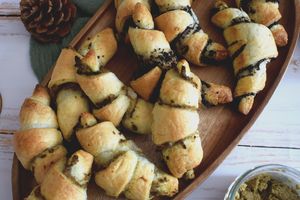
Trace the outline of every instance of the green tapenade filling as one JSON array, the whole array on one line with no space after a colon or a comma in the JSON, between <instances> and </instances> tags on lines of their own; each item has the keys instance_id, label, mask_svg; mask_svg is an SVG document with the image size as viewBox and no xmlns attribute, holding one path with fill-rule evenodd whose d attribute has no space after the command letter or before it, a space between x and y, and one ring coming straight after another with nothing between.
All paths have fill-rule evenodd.
<instances>
[{"instance_id":1,"label":"green tapenade filling","mask_svg":"<svg viewBox=\"0 0 300 200\"><path fill-rule=\"evenodd\" d=\"M295 190L286 184L274 178L269 174L263 174L255 177L247 181L241 185L238 191L235 195L235 200L300 200L300 197Z\"/></svg>"}]
</instances>

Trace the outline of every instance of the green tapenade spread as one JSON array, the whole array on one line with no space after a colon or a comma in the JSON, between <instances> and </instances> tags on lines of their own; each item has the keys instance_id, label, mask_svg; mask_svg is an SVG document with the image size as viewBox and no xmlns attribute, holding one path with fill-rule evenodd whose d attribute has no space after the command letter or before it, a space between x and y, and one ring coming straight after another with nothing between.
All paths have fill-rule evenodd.
<instances>
[{"instance_id":1,"label":"green tapenade spread","mask_svg":"<svg viewBox=\"0 0 300 200\"><path fill-rule=\"evenodd\" d=\"M272 177L271 175L267 174L263 174L255 177L247 181L241 185L238 191L235 195L235 200L300 200L300 196L297 193L295 189L293 189L286 184Z\"/></svg>"}]
</instances>

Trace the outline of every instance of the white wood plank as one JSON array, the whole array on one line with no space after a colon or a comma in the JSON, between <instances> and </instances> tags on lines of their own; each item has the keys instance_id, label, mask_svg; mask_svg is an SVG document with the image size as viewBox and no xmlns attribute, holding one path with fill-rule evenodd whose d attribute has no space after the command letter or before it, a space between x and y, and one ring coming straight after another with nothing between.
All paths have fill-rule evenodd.
<instances>
[{"instance_id":1,"label":"white wood plank","mask_svg":"<svg viewBox=\"0 0 300 200\"><path fill-rule=\"evenodd\" d=\"M19 127L18 120L18 113L21 105L25 97L31 95L33 88L37 82L37 80L34 75L32 71L30 66L29 55L29 34L27 33L20 20L16 18L7 18L4 20L0 20L0 59L1 63L0 68L0 91L2 95L3 103L3 108L2 112L0 116L0 129L11 130L15 130Z\"/></svg>"},{"instance_id":2,"label":"white wood plank","mask_svg":"<svg viewBox=\"0 0 300 200\"><path fill-rule=\"evenodd\" d=\"M18 15L20 14L19 7L19 0L0 0L0 15Z\"/></svg>"},{"instance_id":3,"label":"white wood plank","mask_svg":"<svg viewBox=\"0 0 300 200\"><path fill-rule=\"evenodd\" d=\"M283 79L279 85L265 109L256 122L239 144L248 145L272 146L283 147L295 147L300 148L300 95L299 91L300 87L300 42L298 42L293 58Z\"/></svg>"},{"instance_id":4,"label":"white wood plank","mask_svg":"<svg viewBox=\"0 0 300 200\"><path fill-rule=\"evenodd\" d=\"M240 147L236 147L228 157L206 181L190 195L188 196L187 200L219 200L223 199L226 192L231 183L235 180L236 177L249 169L259 165L270 164L279 164L288 165L297 169L300 170L300 150L275 149L271 148L256 148Z\"/></svg>"}]
</instances>

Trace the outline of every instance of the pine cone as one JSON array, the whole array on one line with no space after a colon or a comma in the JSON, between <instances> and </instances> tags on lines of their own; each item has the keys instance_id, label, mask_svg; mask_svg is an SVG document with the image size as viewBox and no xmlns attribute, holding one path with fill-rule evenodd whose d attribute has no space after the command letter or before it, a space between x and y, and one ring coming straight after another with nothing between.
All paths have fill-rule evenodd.
<instances>
[{"instance_id":1,"label":"pine cone","mask_svg":"<svg viewBox=\"0 0 300 200\"><path fill-rule=\"evenodd\" d=\"M76 15L76 8L74 4L69 0L21 0L20 5L21 14L21 18L26 28L32 35L36 39L41 42L57 42L61 40L61 38L65 36L70 32L72 23Z\"/></svg>"}]
</instances>

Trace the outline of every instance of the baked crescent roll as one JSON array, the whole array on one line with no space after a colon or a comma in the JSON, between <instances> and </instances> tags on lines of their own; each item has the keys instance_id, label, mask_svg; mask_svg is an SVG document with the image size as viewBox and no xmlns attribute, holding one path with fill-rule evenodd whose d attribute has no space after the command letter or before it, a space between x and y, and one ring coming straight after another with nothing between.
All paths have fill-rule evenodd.
<instances>
[{"instance_id":1,"label":"baked crescent roll","mask_svg":"<svg viewBox=\"0 0 300 200\"><path fill-rule=\"evenodd\" d=\"M141 3L136 3L136 5L132 8L131 15L128 21L128 28L126 28L131 44L141 66L140 72L141 70L142 72L139 77L135 77L135 79L130 83L133 89L145 100L149 100L154 90L159 83L164 72L172 67L176 66L177 58L165 37L164 33L157 30L153 30L154 26L152 25L154 24L152 16L148 7Z\"/></svg>"},{"instance_id":2,"label":"baked crescent roll","mask_svg":"<svg viewBox=\"0 0 300 200\"><path fill-rule=\"evenodd\" d=\"M77 83L76 76L75 57L82 58L82 56L74 50L70 48L65 48L67 49L63 49L57 61L55 66L48 86L52 93L52 96L56 99L57 117L59 127L62 132L64 139L70 142L73 131L73 129L77 123L81 113L89 111L89 106L87 98L81 90Z\"/></svg>"},{"instance_id":3,"label":"baked crescent roll","mask_svg":"<svg viewBox=\"0 0 300 200\"><path fill-rule=\"evenodd\" d=\"M32 97L25 99L25 100L21 108L19 116L20 118L20 130L25 130L35 128L54 128L54 129L58 128L58 125L55 113L50 106L50 96L46 88L43 87L39 85L38 84L34 90Z\"/></svg>"},{"instance_id":4,"label":"baked crescent roll","mask_svg":"<svg viewBox=\"0 0 300 200\"><path fill-rule=\"evenodd\" d=\"M99 120L111 120L116 126L119 124L129 105L129 100L125 94L125 85L119 80L115 74L104 69L103 66L110 60L117 50L117 41L111 28L107 28L97 34L91 38L87 38L79 49L79 52L84 56L81 58L76 56L76 64L77 72L75 76L81 88L97 108L93 111Z\"/></svg>"},{"instance_id":5,"label":"baked crescent roll","mask_svg":"<svg viewBox=\"0 0 300 200\"><path fill-rule=\"evenodd\" d=\"M203 151L201 143L201 140L198 132L196 131L195 133L189 136L184 139L179 141L172 145L163 149L162 151L163 157L171 172L175 177L180 177L185 174L185 178L189 179L193 179L194 177L193 169L194 167L199 165L203 157Z\"/></svg>"},{"instance_id":6,"label":"baked crescent roll","mask_svg":"<svg viewBox=\"0 0 300 200\"><path fill-rule=\"evenodd\" d=\"M58 91L56 98L57 113L57 117L60 129L62 132L64 138L68 141L70 141L74 130L73 130L77 123L80 115L81 113L89 111L89 107L88 100L78 86L74 85L69 85L69 87L64 87Z\"/></svg>"},{"instance_id":7,"label":"baked crescent roll","mask_svg":"<svg viewBox=\"0 0 300 200\"><path fill-rule=\"evenodd\" d=\"M78 140L83 148L84 149L95 157L95 161L102 169L95 174L95 181L98 186L105 190L108 196L117 197L122 193L129 199L137 200L148 199L153 195L160 196L172 196L178 192L178 180L174 177L167 174L157 169L154 164L153 164L145 158L140 149L131 141L126 139L115 127L112 123L107 121L98 124L96 120L90 113L83 113L80 120L82 127L76 133Z\"/></svg>"},{"instance_id":8,"label":"baked crescent roll","mask_svg":"<svg viewBox=\"0 0 300 200\"><path fill-rule=\"evenodd\" d=\"M266 26L260 24L252 23L250 19L246 13L236 8L228 8L225 2L218 1L215 5L216 14L212 18L212 22L216 25L222 28L225 28L224 33L225 39L229 46L228 48L233 61L234 74L237 80L234 95L239 111L247 115L252 108L255 95L264 88L266 80L266 66L272 58L276 58L278 54L277 48L271 32Z\"/></svg>"},{"instance_id":9,"label":"baked crescent roll","mask_svg":"<svg viewBox=\"0 0 300 200\"><path fill-rule=\"evenodd\" d=\"M91 173L91 169L93 161L93 156L86 152L81 150L79 150L72 155L66 163L66 159L62 159L59 161L49 170L42 183L34 189L27 199L27 200L42 199L48 199L59 200L63 199L78 200L87 200L87 184L90 178Z\"/></svg>"},{"instance_id":10,"label":"baked crescent roll","mask_svg":"<svg viewBox=\"0 0 300 200\"><path fill-rule=\"evenodd\" d=\"M128 35L127 34L128 28L130 23L133 19L132 20L133 11L137 3L139 3L143 5L144 6L140 9L144 12L141 12L142 15L149 15L147 14L150 13L145 11L146 8L149 12L150 10L150 2L152 1L146 0L115 0L115 6L117 10L116 18L115 21L115 25L118 32L124 36ZM152 29L154 28L154 24L152 20L147 20L147 18L143 17L141 21L139 21L139 23L143 23L144 27L147 27L148 29ZM140 16L136 16L137 19Z\"/></svg>"},{"instance_id":11,"label":"baked crescent roll","mask_svg":"<svg viewBox=\"0 0 300 200\"><path fill-rule=\"evenodd\" d=\"M48 84L48 86L51 90L55 90L60 85L62 85L66 83L76 83L76 79L75 76L76 72L75 67L75 57L81 57L81 55L74 50L70 48L63 48L56 62L52 73L51 78Z\"/></svg>"},{"instance_id":12,"label":"baked crescent roll","mask_svg":"<svg viewBox=\"0 0 300 200\"><path fill-rule=\"evenodd\" d=\"M26 99L24 102L20 111L20 130L14 134L13 143L16 155L25 169L33 171L35 178L38 183L42 182L45 176L54 163L62 158L64 158L67 152L65 148L61 145L63 140L61 133L57 130L58 126L56 116L50 105L50 97L47 89L39 85L37 85L33 93L32 97Z\"/></svg>"},{"instance_id":13,"label":"baked crescent roll","mask_svg":"<svg viewBox=\"0 0 300 200\"><path fill-rule=\"evenodd\" d=\"M171 49L169 44L165 37L164 33L160 31L156 30L148 30L130 27L128 32L131 43L136 54L142 66L148 68L152 68L158 66L164 69L169 69L176 65L176 58L174 53Z\"/></svg>"},{"instance_id":14,"label":"baked crescent roll","mask_svg":"<svg viewBox=\"0 0 300 200\"><path fill-rule=\"evenodd\" d=\"M288 41L288 35L284 27L280 24L279 25L279 21L282 17L279 10L279 1L256 0L236 0L236 2L237 6L245 11L249 16L252 21L267 26L271 31L276 42L277 46L281 47L287 45Z\"/></svg>"},{"instance_id":15,"label":"baked crescent roll","mask_svg":"<svg viewBox=\"0 0 300 200\"><path fill-rule=\"evenodd\" d=\"M162 14L154 19L158 29L162 31L165 35L168 41L171 45L174 51L180 56L182 56L187 60L197 65L203 66L218 63L226 59L228 55L227 51L221 44L211 41L208 36L201 28L197 17L193 11L191 7L191 0L154 0L159 9Z\"/></svg>"},{"instance_id":16,"label":"baked crescent roll","mask_svg":"<svg viewBox=\"0 0 300 200\"><path fill-rule=\"evenodd\" d=\"M169 70L166 74L161 86L159 100L155 105L153 110L152 139L156 145L162 145L162 149L163 157L170 171L175 177L180 178L184 175L188 178L193 178L193 169L199 165L202 159L203 155L200 138L198 133L199 115L197 110L199 102L201 98L201 82L199 78L191 72L188 63L184 60L178 62L177 68Z\"/></svg>"},{"instance_id":17,"label":"baked crescent roll","mask_svg":"<svg viewBox=\"0 0 300 200\"><path fill-rule=\"evenodd\" d=\"M77 69L78 70L76 71L81 70L80 72L85 73L99 72L100 69L107 64L109 60L113 57L117 49L117 43L113 30L110 28L105 28L105 29L101 31L95 35L91 38L87 38L83 43L79 49L78 51L83 57L80 61L75 64L79 65L83 65Z\"/></svg>"}]
</instances>

